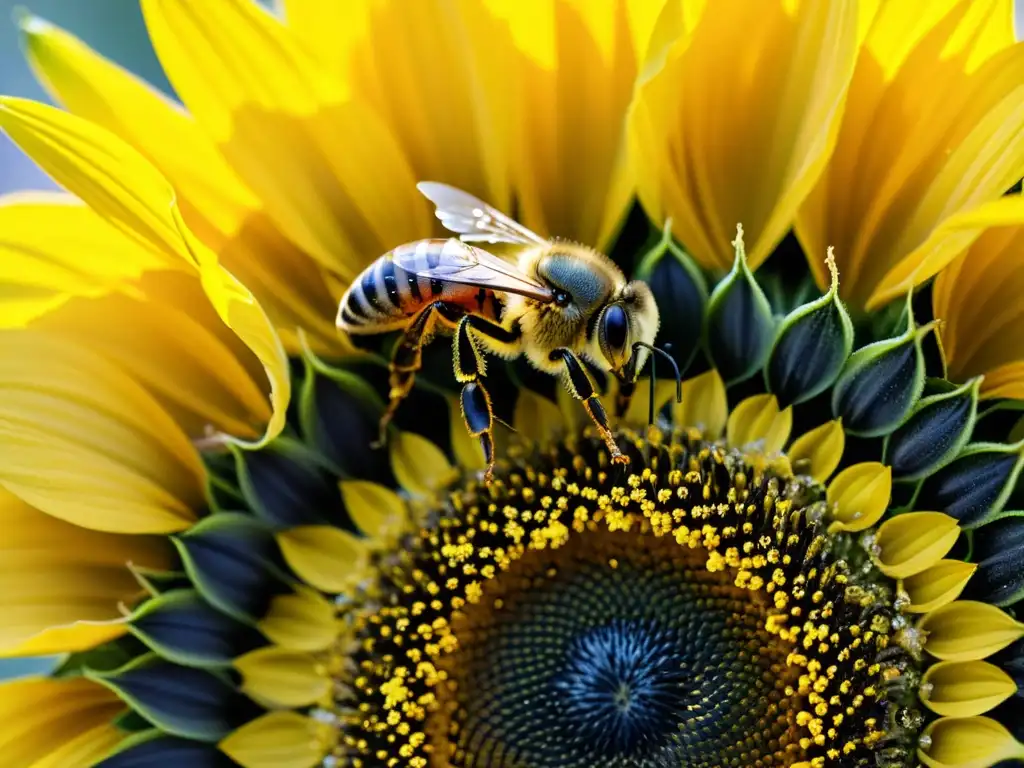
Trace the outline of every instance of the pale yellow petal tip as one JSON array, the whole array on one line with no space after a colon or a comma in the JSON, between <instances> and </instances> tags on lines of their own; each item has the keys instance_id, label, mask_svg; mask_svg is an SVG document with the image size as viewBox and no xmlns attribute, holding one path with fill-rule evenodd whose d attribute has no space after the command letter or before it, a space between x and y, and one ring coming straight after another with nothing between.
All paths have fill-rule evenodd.
<instances>
[{"instance_id":1,"label":"pale yellow petal tip","mask_svg":"<svg viewBox=\"0 0 1024 768\"><path fill-rule=\"evenodd\" d=\"M11 18L14 24L24 33L28 35L39 34L44 34L51 31L55 28L50 22L36 15L24 6L13 6L11 13Z\"/></svg>"},{"instance_id":2,"label":"pale yellow petal tip","mask_svg":"<svg viewBox=\"0 0 1024 768\"><path fill-rule=\"evenodd\" d=\"M738 261L745 262L746 258L744 236L744 231L742 223L736 223L736 237L731 243L735 250L735 256Z\"/></svg>"},{"instance_id":3,"label":"pale yellow petal tip","mask_svg":"<svg viewBox=\"0 0 1024 768\"><path fill-rule=\"evenodd\" d=\"M1012 677L995 665L982 661L944 661L930 667L924 675L920 689L921 699L926 706L940 716L971 717L983 714L991 710L1017 692L1017 686Z\"/></svg>"},{"instance_id":4,"label":"pale yellow petal tip","mask_svg":"<svg viewBox=\"0 0 1024 768\"><path fill-rule=\"evenodd\" d=\"M829 294L833 295L838 291L839 285L839 272L834 252L834 247L830 245L827 249L825 261L830 277L830 283Z\"/></svg>"},{"instance_id":5,"label":"pale yellow petal tip","mask_svg":"<svg viewBox=\"0 0 1024 768\"><path fill-rule=\"evenodd\" d=\"M726 426L727 441L735 448L749 448L767 455L778 453L788 440L792 425L792 407L779 410L777 398L769 393L750 397L739 403L729 416Z\"/></svg>"},{"instance_id":6,"label":"pale yellow petal tip","mask_svg":"<svg viewBox=\"0 0 1024 768\"><path fill-rule=\"evenodd\" d=\"M247 723L219 743L220 749L244 768L312 768L319 763L330 748L333 739L328 725L292 712L272 712Z\"/></svg>"},{"instance_id":7,"label":"pale yellow petal tip","mask_svg":"<svg viewBox=\"0 0 1024 768\"><path fill-rule=\"evenodd\" d=\"M960 528L956 520L945 513L921 511L897 515L881 525L875 538L876 553L874 557L875 564L883 573L892 578L906 578L926 570L940 561L952 548L960 534Z\"/></svg>"},{"instance_id":8,"label":"pale yellow petal tip","mask_svg":"<svg viewBox=\"0 0 1024 768\"><path fill-rule=\"evenodd\" d=\"M929 724L923 732L918 757L927 768L986 768L1005 760L1024 758L1024 746L1000 723L990 718L977 716L965 718L943 717Z\"/></svg>"},{"instance_id":9,"label":"pale yellow petal tip","mask_svg":"<svg viewBox=\"0 0 1024 768\"><path fill-rule=\"evenodd\" d=\"M839 465L845 446L845 436L841 419L835 419L808 431L796 439L786 452L798 473L808 475L818 482L823 483L829 478Z\"/></svg>"},{"instance_id":10,"label":"pale yellow petal tip","mask_svg":"<svg viewBox=\"0 0 1024 768\"><path fill-rule=\"evenodd\" d=\"M853 532L865 530L879 521L887 508L889 503L892 487L892 475L891 468L878 462L865 462L845 468L827 487L827 500L834 522L830 530L841 530Z\"/></svg>"},{"instance_id":11,"label":"pale yellow petal tip","mask_svg":"<svg viewBox=\"0 0 1024 768\"><path fill-rule=\"evenodd\" d=\"M1024 625L999 608L982 602L962 600L950 603L924 616L918 624L918 630L924 635L924 648L932 656L943 661L974 661L984 659L1001 650L1024 636Z\"/></svg>"}]
</instances>

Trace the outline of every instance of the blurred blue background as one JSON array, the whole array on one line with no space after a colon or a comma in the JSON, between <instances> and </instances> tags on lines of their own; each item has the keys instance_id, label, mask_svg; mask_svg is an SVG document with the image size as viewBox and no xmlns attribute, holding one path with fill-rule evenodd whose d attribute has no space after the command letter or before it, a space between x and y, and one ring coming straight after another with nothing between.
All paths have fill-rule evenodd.
<instances>
[{"instance_id":1,"label":"blurred blue background","mask_svg":"<svg viewBox=\"0 0 1024 768\"><path fill-rule=\"evenodd\" d=\"M0 93L49 101L47 95L37 83L22 56L18 31L12 19L15 8L24 8L74 33L101 53L140 75L155 85L169 92L170 88L161 70L147 38L137 0L34 0L24 1L0 0ZM55 185L0 133L0 193L18 189L35 188L51 188ZM0 678L44 670L53 662L48 660L0 660ZM1024 0L1015 0L1019 31L1020 20L1024 15Z\"/></svg>"}]
</instances>

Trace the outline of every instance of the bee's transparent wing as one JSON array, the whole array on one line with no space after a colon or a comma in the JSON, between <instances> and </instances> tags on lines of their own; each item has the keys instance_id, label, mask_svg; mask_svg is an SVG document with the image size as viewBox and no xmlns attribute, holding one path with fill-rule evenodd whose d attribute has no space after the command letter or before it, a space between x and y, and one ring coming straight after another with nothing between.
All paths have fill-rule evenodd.
<instances>
[{"instance_id":1,"label":"bee's transparent wing","mask_svg":"<svg viewBox=\"0 0 1024 768\"><path fill-rule=\"evenodd\" d=\"M453 237L444 243L444 247L434 253L430 263L418 249L394 253L392 257L396 266L413 274L459 284L474 286L494 291L515 293L546 302L553 301L553 294L550 288L527 275L511 264L485 251L467 244Z\"/></svg>"},{"instance_id":2,"label":"bee's transparent wing","mask_svg":"<svg viewBox=\"0 0 1024 768\"><path fill-rule=\"evenodd\" d=\"M548 241L481 200L457 188L437 182L420 182L417 187L436 207L435 215L447 229L461 235L461 240L468 242L509 243L527 245L544 244Z\"/></svg>"}]
</instances>

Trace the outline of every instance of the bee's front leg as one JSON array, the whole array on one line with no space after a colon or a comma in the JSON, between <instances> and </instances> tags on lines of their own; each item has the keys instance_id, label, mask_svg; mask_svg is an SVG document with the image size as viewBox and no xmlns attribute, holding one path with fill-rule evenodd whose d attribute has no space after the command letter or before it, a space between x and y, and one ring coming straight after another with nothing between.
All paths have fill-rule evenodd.
<instances>
[{"instance_id":1,"label":"bee's front leg","mask_svg":"<svg viewBox=\"0 0 1024 768\"><path fill-rule=\"evenodd\" d=\"M553 360L561 359L565 365L567 374L566 381L571 394L583 402L584 407L596 426L599 434L607 446L613 463L628 464L630 459L620 451L610 429L606 412L598 397L593 384L580 361L570 349L561 348L553 351L549 357Z\"/></svg>"},{"instance_id":2,"label":"bee's front leg","mask_svg":"<svg viewBox=\"0 0 1024 768\"><path fill-rule=\"evenodd\" d=\"M477 315L467 315L459 321L453 341L454 372L457 380L464 384L461 395L461 407L466 427L470 434L480 440L486 463L485 482L490 483L493 475L494 463L493 413L489 394L482 381L485 371L485 361L474 335L478 334L481 340L493 346L506 349L519 341L521 335L518 326L510 329Z\"/></svg>"}]
</instances>

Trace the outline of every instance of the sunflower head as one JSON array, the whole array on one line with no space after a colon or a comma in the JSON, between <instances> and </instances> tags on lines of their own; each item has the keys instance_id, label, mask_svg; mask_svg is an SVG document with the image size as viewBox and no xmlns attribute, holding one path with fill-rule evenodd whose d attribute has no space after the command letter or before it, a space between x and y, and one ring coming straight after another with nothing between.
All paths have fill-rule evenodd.
<instances>
[{"instance_id":1,"label":"sunflower head","mask_svg":"<svg viewBox=\"0 0 1024 768\"><path fill-rule=\"evenodd\" d=\"M348 768L986 768L1024 763L1021 471L1024 463L1020 197L1010 187L1024 175L1023 48L1012 41L1003 0L929 2L910 13L897 2L765 2L754 25L746 2L312 2L289 0L281 17L244 0L215 0L200 14L186 0L142 0L151 39L185 110L46 22L19 16L33 66L70 112L4 96L0 125L70 192L0 201L0 513L5 525L0 654L60 657L51 674L0 686L1 741L13 766ZM620 293L588 318L586 340L556 359L518 343L543 306L480 291L475 332L442 314L424 320L424 337L455 333L455 343L408 344L410 317L395 322L396 336L338 332L332 321L357 293L360 313L379 319L397 295L446 290L420 275L404 284L375 257L449 228L506 262L523 249L473 228L485 217L536 245L588 256L545 263L540 295L584 292L595 270L621 278ZM473 191L472 206L435 226L416 189L423 178ZM480 329L508 334L494 356L474 346Z\"/></svg>"}]
</instances>

